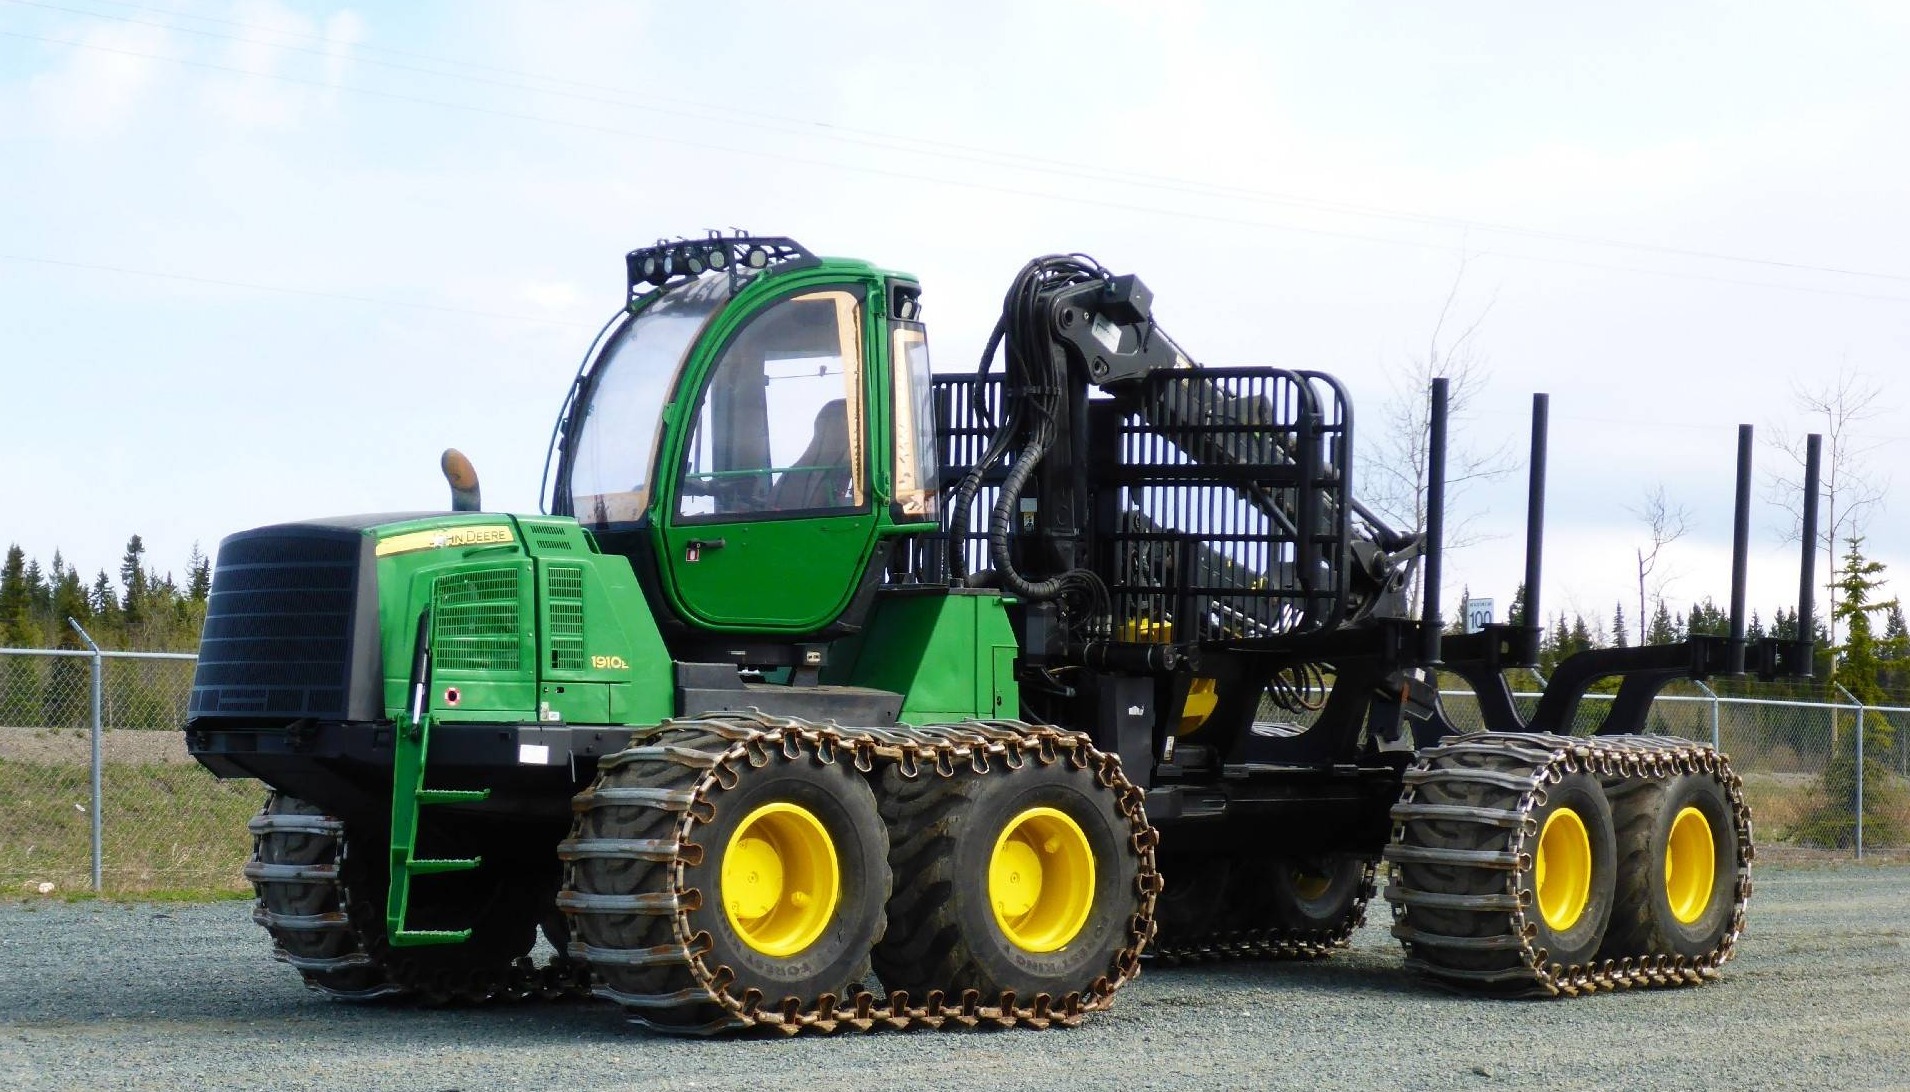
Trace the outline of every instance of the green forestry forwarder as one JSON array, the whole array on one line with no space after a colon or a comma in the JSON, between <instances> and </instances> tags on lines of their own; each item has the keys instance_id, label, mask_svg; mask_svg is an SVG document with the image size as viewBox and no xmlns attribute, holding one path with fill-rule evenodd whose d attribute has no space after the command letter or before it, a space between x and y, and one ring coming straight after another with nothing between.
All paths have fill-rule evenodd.
<instances>
[{"instance_id":1,"label":"green forestry forwarder","mask_svg":"<svg viewBox=\"0 0 1910 1092\"><path fill-rule=\"evenodd\" d=\"M277 955L324 994L465 1003L592 990L665 1031L1074 1024L1110 1003L1149 947L1167 960L1324 955L1361 923L1384 854L1397 935L1423 972L1487 992L1552 994L1713 978L1742 930L1752 844L1737 777L1710 746L1640 734L1652 695L1671 677L1807 671L1809 644L1743 640L1744 448L1732 634L1568 659L1529 719L1515 709L1501 669L1535 662L1536 623L1449 638L1412 619L1405 588L1424 565L1424 617L1437 620L1445 417L1443 384L1432 392L1434 471L1425 533L1396 532L1353 497L1351 402L1320 372L1198 366L1154 322L1148 288L1078 255L1041 257L1021 269L976 373L932 374L917 281L861 261L817 257L789 238L711 235L630 252L627 301L588 352L554 430L550 515L483 513L469 462L447 452L454 511L312 520L241 532L221 544L186 728L191 752L212 771L270 785L247 872ZM1489 731L1460 734L1437 707L1434 663L1476 687ZM1525 617L1536 621L1545 403L1536 401ZM1571 733L1587 685L1622 677L1610 714L1588 735ZM559 954L541 967L528 958L540 928ZM1799 631L1810 633L1807 567Z\"/></svg>"}]
</instances>

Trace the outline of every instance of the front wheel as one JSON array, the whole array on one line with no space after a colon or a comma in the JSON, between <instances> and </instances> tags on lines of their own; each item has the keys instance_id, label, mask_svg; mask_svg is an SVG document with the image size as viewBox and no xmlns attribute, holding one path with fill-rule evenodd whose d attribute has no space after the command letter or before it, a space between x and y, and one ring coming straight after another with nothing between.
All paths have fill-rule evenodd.
<instances>
[{"instance_id":1,"label":"front wheel","mask_svg":"<svg viewBox=\"0 0 1910 1092\"><path fill-rule=\"evenodd\" d=\"M754 991L772 1006L794 997L805 1007L822 994L845 995L868 975L870 948L884 935L884 907L890 893L887 838L868 782L845 763L795 761L750 770L734 787L713 794L714 820L695 828L690 841L701 850L700 861L684 869L683 886L705 894L686 914L690 935L707 934L712 947L702 958L712 968L727 967L734 976L736 993Z\"/></svg>"}]
</instances>

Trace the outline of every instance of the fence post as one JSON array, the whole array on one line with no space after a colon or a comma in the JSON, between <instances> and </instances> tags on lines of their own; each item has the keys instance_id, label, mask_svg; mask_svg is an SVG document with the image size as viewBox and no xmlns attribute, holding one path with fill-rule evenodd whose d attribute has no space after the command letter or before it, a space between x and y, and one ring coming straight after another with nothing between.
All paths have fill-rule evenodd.
<instances>
[{"instance_id":1,"label":"fence post","mask_svg":"<svg viewBox=\"0 0 1910 1092\"><path fill-rule=\"evenodd\" d=\"M1857 707L1855 726L1855 825L1854 838L1856 859L1862 860L1864 848L1864 793L1865 787L1864 754L1864 705L1840 683L1834 683L1838 691Z\"/></svg>"},{"instance_id":2,"label":"fence post","mask_svg":"<svg viewBox=\"0 0 1910 1092\"><path fill-rule=\"evenodd\" d=\"M1719 705L1720 701L1719 697L1702 679L1693 681L1711 701L1711 741L1714 751L1721 751L1721 743Z\"/></svg>"},{"instance_id":3,"label":"fence post","mask_svg":"<svg viewBox=\"0 0 1910 1092\"><path fill-rule=\"evenodd\" d=\"M93 891L97 894L102 893L103 885L102 769L103 703L103 658L99 647L75 618L69 616L68 623L91 650L91 797L91 870Z\"/></svg>"}]
</instances>

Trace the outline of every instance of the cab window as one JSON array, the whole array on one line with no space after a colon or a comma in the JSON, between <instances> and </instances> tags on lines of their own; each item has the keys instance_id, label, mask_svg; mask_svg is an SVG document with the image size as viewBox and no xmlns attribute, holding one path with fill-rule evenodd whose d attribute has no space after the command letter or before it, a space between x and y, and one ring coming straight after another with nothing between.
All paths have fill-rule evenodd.
<instances>
[{"instance_id":1,"label":"cab window","mask_svg":"<svg viewBox=\"0 0 1910 1092\"><path fill-rule=\"evenodd\" d=\"M678 484L678 516L712 518L853 510L865 506L866 480L863 433L861 295L850 288L806 292L773 303L749 320L723 350L701 393Z\"/></svg>"}]
</instances>

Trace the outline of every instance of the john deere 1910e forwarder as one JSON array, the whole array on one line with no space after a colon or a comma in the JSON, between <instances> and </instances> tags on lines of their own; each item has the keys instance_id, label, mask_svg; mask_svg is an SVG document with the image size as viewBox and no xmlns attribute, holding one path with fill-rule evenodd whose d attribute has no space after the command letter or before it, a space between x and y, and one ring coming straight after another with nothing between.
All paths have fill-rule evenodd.
<instances>
[{"instance_id":1,"label":"john deere 1910e forwarder","mask_svg":"<svg viewBox=\"0 0 1910 1092\"><path fill-rule=\"evenodd\" d=\"M1426 974L1484 991L1553 993L1705 980L1730 956L1743 924L1752 845L1736 776L1708 745L1636 734L1653 695L1670 677L1808 670L1809 644L1742 638L1749 446L1741 446L1731 637L1582 653L1561 665L1531 718L1516 711L1501 669L1535 662L1537 624L1496 625L1462 638L1410 619L1405 588L1424 566L1423 618L1438 619L1445 391L1434 387L1431 505L1423 534L1390 529L1353 496L1351 404L1337 381L1319 372L1198 366L1154 322L1147 287L1076 255L1036 259L1016 277L978 372L932 374L916 280L863 262L816 257L788 238L710 236L631 252L628 301L586 356L556 428L550 516L482 513L468 464L447 453L456 511L314 520L233 534L220 548L187 728L191 751L217 774L257 776L271 787L247 870L278 954L319 991L349 999L399 994L465 1002L592 989L669 1030L1077 1023L1137 972L1145 948L1170 959L1322 954L1346 942L1387 859L1396 935ZM1538 621L1545 401L1535 399L1525 618ZM1433 664L1471 681L1492 732L1457 734L1436 704ZM1570 735L1586 687L1611 675L1624 681L1596 734ZM561 955L541 968L526 958L541 927ZM1810 633L1810 555L1806 549L1798 632Z\"/></svg>"}]
</instances>

